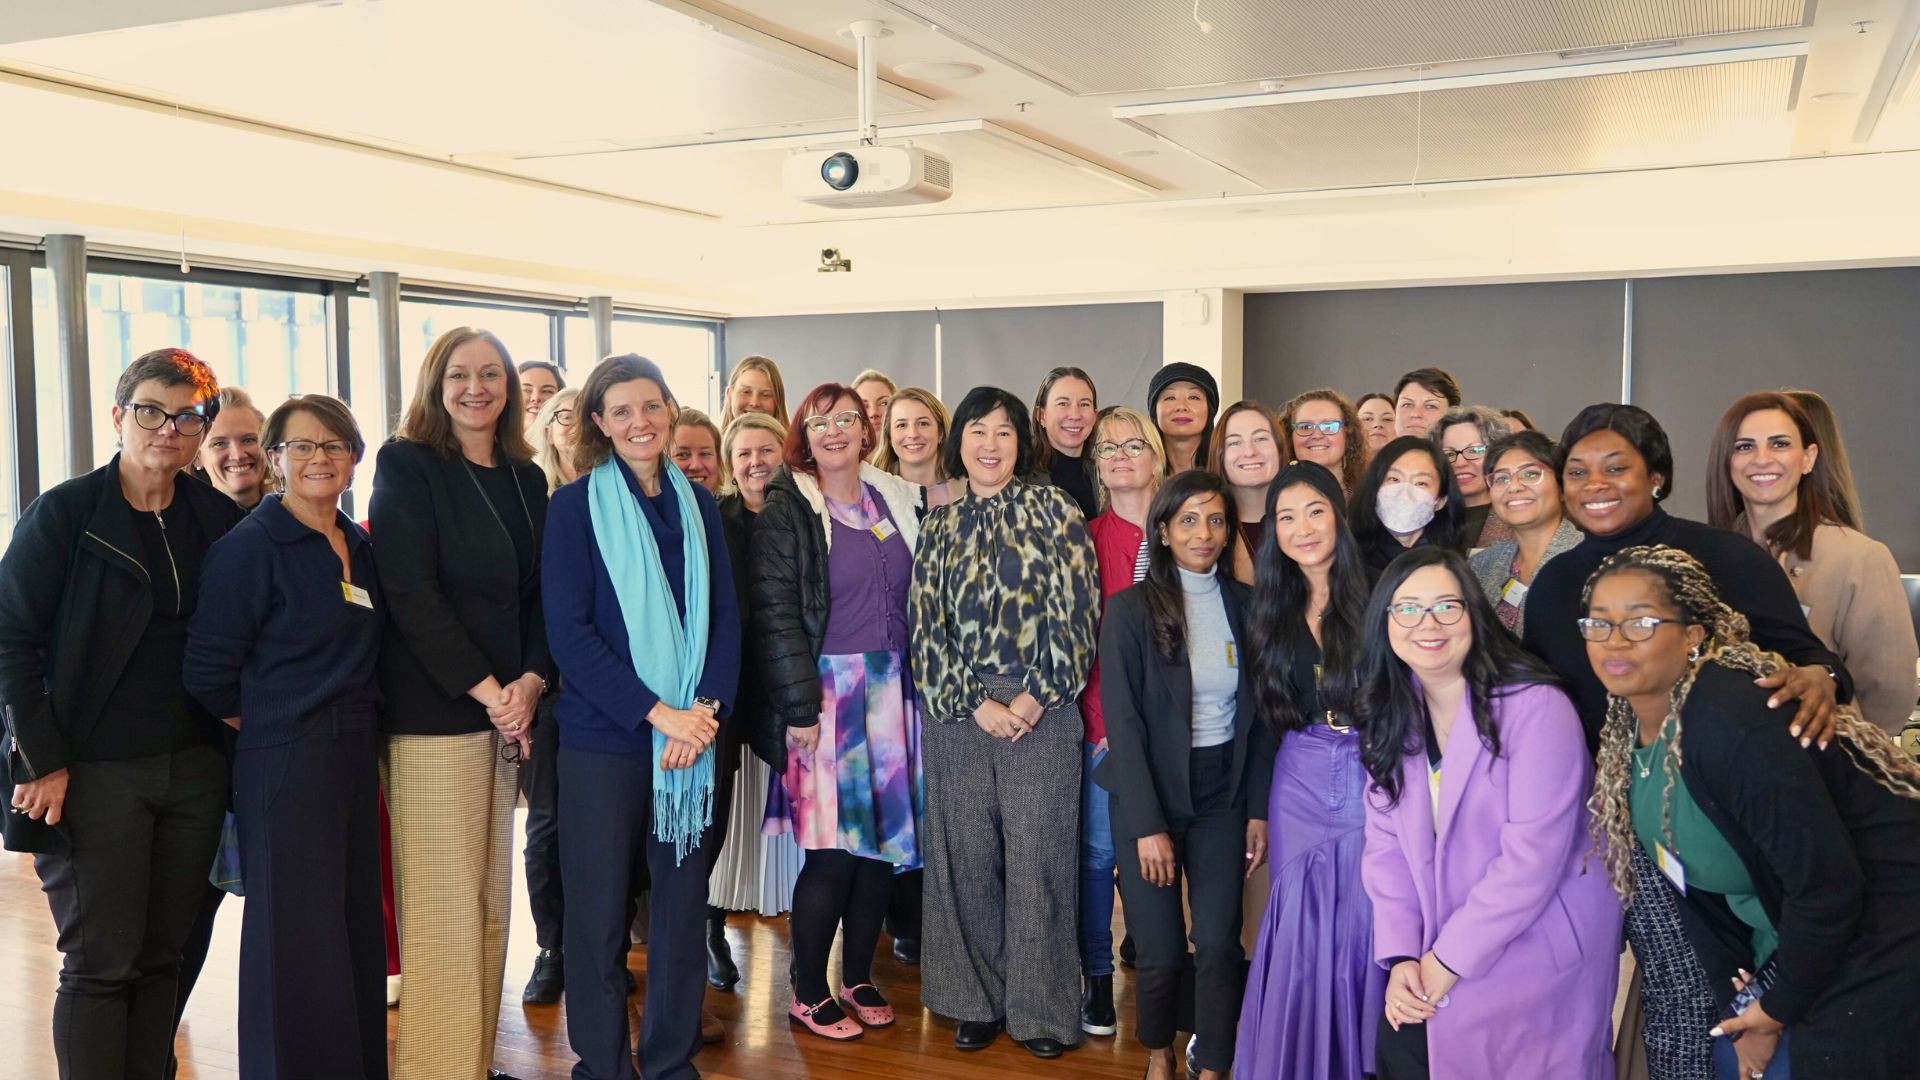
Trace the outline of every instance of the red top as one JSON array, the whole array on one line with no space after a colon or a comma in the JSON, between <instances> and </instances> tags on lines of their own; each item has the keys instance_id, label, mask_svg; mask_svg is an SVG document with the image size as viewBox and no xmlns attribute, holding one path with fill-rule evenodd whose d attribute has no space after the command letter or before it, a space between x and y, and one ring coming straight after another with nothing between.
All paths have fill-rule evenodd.
<instances>
[{"instance_id":1,"label":"red top","mask_svg":"<svg viewBox=\"0 0 1920 1080\"><path fill-rule=\"evenodd\" d=\"M1095 516L1087 525L1096 553L1102 615L1108 598L1139 581L1136 570L1139 566L1145 538L1142 530L1109 509ZM1100 666L1096 656L1081 702L1086 742L1097 744L1107 738L1100 699Z\"/></svg>"}]
</instances>

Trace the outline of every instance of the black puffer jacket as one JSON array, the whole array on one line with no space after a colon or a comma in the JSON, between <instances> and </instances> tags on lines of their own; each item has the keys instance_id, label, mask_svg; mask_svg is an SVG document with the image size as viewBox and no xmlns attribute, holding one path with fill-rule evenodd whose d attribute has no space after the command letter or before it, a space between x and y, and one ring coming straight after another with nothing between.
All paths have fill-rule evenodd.
<instances>
[{"instance_id":1,"label":"black puffer jacket","mask_svg":"<svg viewBox=\"0 0 1920 1080\"><path fill-rule=\"evenodd\" d=\"M821 512L812 504L788 469L781 467L768 482L764 503L752 530L748 576L751 605L747 654L755 659L765 705L748 738L750 747L779 774L786 770L786 728L815 726L823 703L819 665L830 609L826 534ZM880 492L886 508L907 537L910 548L918 532L920 489L894 476L863 465L862 480Z\"/></svg>"}]
</instances>

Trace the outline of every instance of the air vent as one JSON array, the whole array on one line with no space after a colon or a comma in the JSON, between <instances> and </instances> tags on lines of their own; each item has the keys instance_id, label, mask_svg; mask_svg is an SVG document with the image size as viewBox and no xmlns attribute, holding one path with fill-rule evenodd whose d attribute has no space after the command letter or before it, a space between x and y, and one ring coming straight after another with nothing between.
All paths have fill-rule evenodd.
<instances>
[{"instance_id":1,"label":"air vent","mask_svg":"<svg viewBox=\"0 0 1920 1080\"><path fill-rule=\"evenodd\" d=\"M928 154L924 161L924 180L928 183L948 190L952 190L951 165L949 160L936 154Z\"/></svg>"}]
</instances>

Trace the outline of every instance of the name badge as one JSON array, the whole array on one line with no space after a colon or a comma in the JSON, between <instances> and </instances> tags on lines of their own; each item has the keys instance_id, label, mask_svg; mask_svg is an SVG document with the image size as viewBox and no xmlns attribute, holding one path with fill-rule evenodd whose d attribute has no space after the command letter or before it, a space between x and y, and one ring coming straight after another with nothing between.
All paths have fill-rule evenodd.
<instances>
[{"instance_id":1,"label":"name badge","mask_svg":"<svg viewBox=\"0 0 1920 1080\"><path fill-rule=\"evenodd\" d=\"M1523 608L1529 587L1515 578L1510 578L1504 587L1501 596L1506 603L1515 608Z\"/></svg>"},{"instance_id":2,"label":"name badge","mask_svg":"<svg viewBox=\"0 0 1920 1080\"><path fill-rule=\"evenodd\" d=\"M369 591L342 580L341 585L343 596L346 602L371 610L373 605Z\"/></svg>"},{"instance_id":3,"label":"name badge","mask_svg":"<svg viewBox=\"0 0 1920 1080\"><path fill-rule=\"evenodd\" d=\"M1228 667L1237 669L1238 665L1236 643L1230 640L1226 644L1226 662Z\"/></svg>"},{"instance_id":4,"label":"name badge","mask_svg":"<svg viewBox=\"0 0 1920 1080\"><path fill-rule=\"evenodd\" d=\"M1663 844L1656 841L1655 848L1656 862L1659 868L1683 897L1687 892L1684 864Z\"/></svg>"},{"instance_id":5,"label":"name badge","mask_svg":"<svg viewBox=\"0 0 1920 1080\"><path fill-rule=\"evenodd\" d=\"M898 531L891 521L883 519L871 526L869 531L879 540L883 542L895 535Z\"/></svg>"}]
</instances>

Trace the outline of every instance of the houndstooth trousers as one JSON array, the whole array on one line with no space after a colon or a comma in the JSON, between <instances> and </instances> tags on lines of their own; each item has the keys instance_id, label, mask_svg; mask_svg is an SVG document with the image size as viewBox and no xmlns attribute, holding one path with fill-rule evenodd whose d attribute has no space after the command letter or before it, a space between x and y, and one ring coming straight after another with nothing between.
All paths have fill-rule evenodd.
<instances>
[{"instance_id":1,"label":"houndstooth trousers","mask_svg":"<svg viewBox=\"0 0 1920 1080\"><path fill-rule=\"evenodd\" d=\"M1642 973L1642 996L1646 1020L1643 1038L1651 1080L1714 1080L1712 1044L1707 1032L1720 1016L1705 973L1683 930L1678 899L1640 843L1631 844L1637 894L1625 911L1625 932Z\"/></svg>"},{"instance_id":2,"label":"houndstooth trousers","mask_svg":"<svg viewBox=\"0 0 1920 1080\"><path fill-rule=\"evenodd\" d=\"M926 723L923 735L926 787L924 924L922 942L922 999L931 1011L961 1020L985 1022L1004 1017L1009 1035L1016 1040L1050 1037L1070 1046L1081 1042L1077 910L1079 807L1083 728L1077 704L1048 711L1033 731L1015 743L990 736L971 720ZM981 677L996 699L1008 700L1020 687L1009 679Z\"/></svg>"}]
</instances>

